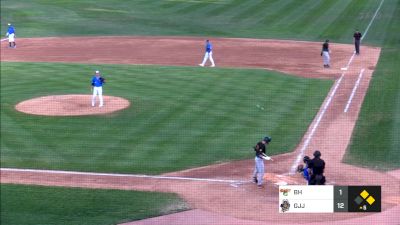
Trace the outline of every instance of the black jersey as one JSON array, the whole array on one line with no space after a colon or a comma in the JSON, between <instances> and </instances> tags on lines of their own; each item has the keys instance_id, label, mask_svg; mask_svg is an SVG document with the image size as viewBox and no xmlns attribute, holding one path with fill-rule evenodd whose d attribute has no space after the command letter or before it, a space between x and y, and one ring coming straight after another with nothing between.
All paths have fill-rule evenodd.
<instances>
[{"instance_id":1,"label":"black jersey","mask_svg":"<svg viewBox=\"0 0 400 225\"><path fill-rule=\"evenodd\" d=\"M325 51L329 52L329 44L330 43L327 42L323 43L322 47L322 51Z\"/></svg>"},{"instance_id":2,"label":"black jersey","mask_svg":"<svg viewBox=\"0 0 400 225\"><path fill-rule=\"evenodd\" d=\"M261 143L263 142L258 142L254 148L257 157L261 158L261 154L264 153L264 154L266 153L266 149L265 144Z\"/></svg>"},{"instance_id":3,"label":"black jersey","mask_svg":"<svg viewBox=\"0 0 400 225\"><path fill-rule=\"evenodd\" d=\"M356 34L355 32L353 36L355 40L360 40L362 36L363 35L359 32L356 32Z\"/></svg>"},{"instance_id":4,"label":"black jersey","mask_svg":"<svg viewBox=\"0 0 400 225\"><path fill-rule=\"evenodd\" d=\"M319 158L314 158L309 162L308 167L313 170L312 171L313 175L321 175L324 173L325 165L325 161Z\"/></svg>"}]
</instances>

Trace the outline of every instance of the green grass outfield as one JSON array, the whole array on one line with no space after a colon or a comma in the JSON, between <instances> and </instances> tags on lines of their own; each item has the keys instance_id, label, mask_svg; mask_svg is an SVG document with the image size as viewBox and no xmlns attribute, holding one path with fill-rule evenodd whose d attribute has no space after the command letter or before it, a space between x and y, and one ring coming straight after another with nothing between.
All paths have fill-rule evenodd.
<instances>
[{"instance_id":1,"label":"green grass outfield","mask_svg":"<svg viewBox=\"0 0 400 225\"><path fill-rule=\"evenodd\" d=\"M60 224L67 225L88 225L115 224L183 211L189 209L185 202L174 194L147 192L137 192L117 190L107 190L34 186L16 185L3 184L0 186L1 194L1 224L14 225Z\"/></svg>"},{"instance_id":2,"label":"green grass outfield","mask_svg":"<svg viewBox=\"0 0 400 225\"><path fill-rule=\"evenodd\" d=\"M252 146L266 134L271 135L273 139L269 153L273 154L291 151L299 142L323 101L333 82L329 80L307 79L261 70L218 68L212 70L196 67L167 67L145 66L63 64L38 63L3 63L1 69L1 150L1 167L39 168L66 170L156 174L231 160L249 158L253 156ZM104 88L104 94L123 97L132 102L129 109L105 116L54 117L29 115L15 111L14 107L18 102L40 96L66 94L90 94L89 87L91 75L95 68L100 68L108 81Z\"/></svg>"},{"instance_id":3,"label":"green grass outfield","mask_svg":"<svg viewBox=\"0 0 400 225\"><path fill-rule=\"evenodd\" d=\"M375 0L248 0L139 0L129 1L107 0L81 0L77 1L59 0L2 0L1 14L2 18L2 33L5 33L7 22L15 23L19 37L47 36L116 35L165 35L210 36L292 39L321 41L328 38L335 42L351 43L354 28L365 29L380 1ZM374 26L376 34L367 39L367 43L381 44L381 31L385 32L385 27ZM390 17L397 0L385 0L385 16Z\"/></svg>"}]
</instances>

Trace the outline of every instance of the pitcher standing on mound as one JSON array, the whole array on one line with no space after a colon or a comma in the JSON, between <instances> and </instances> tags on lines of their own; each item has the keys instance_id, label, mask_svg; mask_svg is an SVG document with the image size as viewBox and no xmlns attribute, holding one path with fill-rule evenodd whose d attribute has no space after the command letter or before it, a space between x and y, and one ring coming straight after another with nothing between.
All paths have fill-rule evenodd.
<instances>
[{"instance_id":1,"label":"pitcher standing on mound","mask_svg":"<svg viewBox=\"0 0 400 225\"><path fill-rule=\"evenodd\" d=\"M96 95L99 95L99 98L100 102L99 107L103 107L103 100L102 91L102 87L105 82L105 79L102 77L101 76L99 71L96 71L95 73L95 77L94 75L91 82L93 92L92 101L92 107L94 107L96 102Z\"/></svg>"}]
</instances>

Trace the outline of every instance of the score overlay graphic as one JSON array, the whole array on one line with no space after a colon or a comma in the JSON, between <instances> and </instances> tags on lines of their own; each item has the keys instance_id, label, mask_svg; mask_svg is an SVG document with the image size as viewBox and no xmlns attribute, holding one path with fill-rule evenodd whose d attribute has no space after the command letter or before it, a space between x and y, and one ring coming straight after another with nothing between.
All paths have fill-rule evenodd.
<instances>
[{"instance_id":1,"label":"score overlay graphic","mask_svg":"<svg viewBox=\"0 0 400 225\"><path fill-rule=\"evenodd\" d=\"M345 212L381 212L381 186L335 186L327 185L317 186L288 185L284 186L279 186L279 213L322 213Z\"/></svg>"}]
</instances>

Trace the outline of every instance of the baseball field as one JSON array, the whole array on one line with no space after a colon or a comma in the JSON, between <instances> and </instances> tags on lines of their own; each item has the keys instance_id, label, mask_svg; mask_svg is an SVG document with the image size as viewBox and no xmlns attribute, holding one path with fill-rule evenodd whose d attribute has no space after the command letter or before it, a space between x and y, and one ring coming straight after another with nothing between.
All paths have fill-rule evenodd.
<instances>
[{"instance_id":1,"label":"baseball field","mask_svg":"<svg viewBox=\"0 0 400 225\"><path fill-rule=\"evenodd\" d=\"M1 34L7 33L7 22L15 25L17 48L8 48L8 40L1 41L1 224L292 224L302 221L309 224L397 224L400 220L400 65L400 39L398 22L400 18L400 0L341 0L337 1L293 0L223 0L91 1L1 0ZM303 184L302 176L292 173L301 156L312 154L318 148L327 164L325 171L329 185L382 185L382 212L375 214L316 214L315 219L302 214L287 216L279 214L277 208L277 183ZM273 137L267 152L275 161L266 161L266 186L260 190L250 182L254 165L254 145L265 135ZM106 79L104 108L90 107L90 80L97 69ZM204 41L211 39L216 68L199 67L204 55ZM331 69L322 68L321 46L324 39L331 39ZM352 35L358 28L363 35L360 55L355 56ZM129 103L124 105L113 98Z\"/></svg>"}]
</instances>

